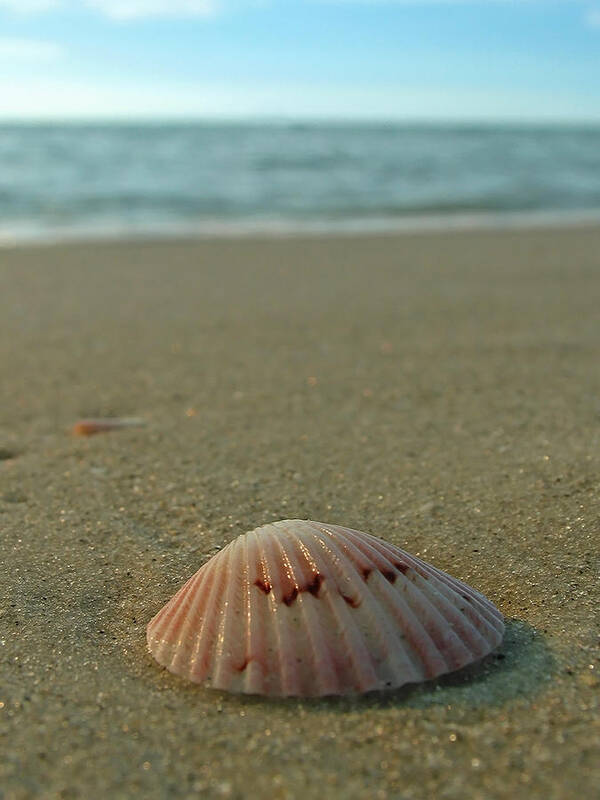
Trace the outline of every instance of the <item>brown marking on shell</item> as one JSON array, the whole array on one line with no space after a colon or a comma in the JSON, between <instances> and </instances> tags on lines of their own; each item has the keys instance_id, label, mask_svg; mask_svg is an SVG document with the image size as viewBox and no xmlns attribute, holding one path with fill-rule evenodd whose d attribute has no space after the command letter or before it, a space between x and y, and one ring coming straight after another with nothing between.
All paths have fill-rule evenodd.
<instances>
[{"instance_id":1,"label":"brown marking on shell","mask_svg":"<svg viewBox=\"0 0 600 800\"><path fill-rule=\"evenodd\" d=\"M358 608L361 604L360 598L354 598L344 594L344 593L340 592L341 595L345 602L353 608Z\"/></svg>"},{"instance_id":2,"label":"brown marking on shell","mask_svg":"<svg viewBox=\"0 0 600 800\"><path fill-rule=\"evenodd\" d=\"M254 585L258 587L264 594L269 594L272 588L269 582L259 579L254 580Z\"/></svg>"},{"instance_id":3,"label":"brown marking on shell","mask_svg":"<svg viewBox=\"0 0 600 800\"><path fill-rule=\"evenodd\" d=\"M310 592L313 596L318 597L321 586L325 578L320 573L316 573L313 578L313 579L306 587L306 591ZM299 590L302 591L302 589Z\"/></svg>"},{"instance_id":4,"label":"brown marking on shell","mask_svg":"<svg viewBox=\"0 0 600 800\"><path fill-rule=\"evenodd\" d=\"M282 597L282 601L285 605L290 606L294 603L298 596L299 590L298 586L293 586L291 590Z\"/></svg>"},{"instance_id":5,"label":"brown marking on shell","mask_svg":"<svg viewBox=\"0 0 600 800\"><path fill-rule=\"evenodd\" d=\"M472 598L465 594L461 594L461 597L466 600L470 603L474 602L473 601Z\"/></svg>"},{"instance_id":6,"label":"brown marking on shell","mask_svg":"<svg viewBox=\"0 0 600 800\"><path fill-rule=\"evenodd\" d=\"M381 570L381 573L385 579L389 582L393 584L396 581L397 577L397 573L392 570L383 569L385 570Z\"/></svg>"},{"instance_id":7,"label":"brown marking on shell","mask_svg":"<svg viewBox=\"0 0 600 800\"><path fill-rule=\"evenodd\" d=\"M365 582L367 581L369 577L372 572L372 568L364 567L361 570L362 576Z\"/></svg>"},{"instance_id":8,"label":"brown marking on shell","mask_svg":"<svg viewBox=\"0 0 600 800\"><path fill-rule=\"evenodd\" d=\"M402 562L398 561L394 562L394 567L401 572L401 573L405 575L409 569L408 565Z\"/></svg>"},{"instance_id":9,"label":"brown marking on shell","mask_svg":"<svg viewBox=\"0 0 600 800\"><path fill-rule=\"evenodd\" d=\"M252 660L254 660L251 656L247 656L244 661L240 666L235 667L235 669L239 672L244 672L247 667Z\"/></svg>"},{"instance_id":10,"label":"brown marking on shell","mask_svg":"<svg viewBox=\"0 0 600 800\"><path fill-rule=\"evenodd\" d=\"M315 573L310 581L304 585L293 584L282 596L281 600L285 605L290 606L294 603L299 595L304 592L308 592L315 597L318 597L320 589L325 578L323 575L317 572Z\"/></svg>"}]
</instances>

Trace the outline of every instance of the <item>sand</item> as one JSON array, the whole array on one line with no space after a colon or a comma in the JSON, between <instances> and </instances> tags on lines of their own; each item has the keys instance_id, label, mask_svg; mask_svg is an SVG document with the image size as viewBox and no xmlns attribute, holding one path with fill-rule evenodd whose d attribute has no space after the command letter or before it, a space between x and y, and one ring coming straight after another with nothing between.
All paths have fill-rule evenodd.
<instances>
[{"instance_id":1,"label":"sand","mask_svg":"<svg viewBox=\"0 0 600 800\"><path fill-rule=\"evenodd\" d=\"M0 798L33 798L549 798L598 797L600 782L598 563L600 485L600 229L570 229L267 240L74 244L0 251L0 529L2 560L0 595ZM145 625L188 576L232 537L270 520L297 517L336 522L378 534L482 590L507 617L507 633L501 649L478 666L429 684L362 698L278 702L224 695L184 682L160 668L146 652ZM84 439L68 433L80 416L143 416L147 426Z\"/></svg>"}]
</instances>

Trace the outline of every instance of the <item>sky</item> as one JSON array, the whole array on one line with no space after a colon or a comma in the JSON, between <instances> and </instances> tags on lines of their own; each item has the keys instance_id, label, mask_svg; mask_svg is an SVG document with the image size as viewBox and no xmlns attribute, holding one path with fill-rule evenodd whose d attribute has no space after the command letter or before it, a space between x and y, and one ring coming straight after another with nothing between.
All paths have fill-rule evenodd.
<instances>
[{"instance_id":1,"label":"sky","mask_svg":"<svg viewBox=\"0 0 600 800\"><path fill-rule=\"evenodd\" d=\"M433 121L519 121L600 122L600 0L0 0L0 119L273 118Z\"/></svg>"}]
</instances>

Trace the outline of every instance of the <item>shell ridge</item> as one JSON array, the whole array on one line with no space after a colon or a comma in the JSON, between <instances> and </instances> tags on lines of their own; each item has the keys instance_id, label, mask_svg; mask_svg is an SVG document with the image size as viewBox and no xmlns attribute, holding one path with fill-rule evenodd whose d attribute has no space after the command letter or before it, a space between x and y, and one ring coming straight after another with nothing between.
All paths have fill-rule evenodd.
<instances>
[{"instance_id":1,"label":"shell ridge","mask_svg":"<svg viewBox=\"0 0 600 800\"><path fill-rule=\"evenodd\" d=\"M401 570L405 580L409 580L414 584L414 576L418 576L428 582L432 574L432 570L428 564L398 547L394 545L369 534L369 539L373 548L383 556L392 562L396 566L394 562L396 558L402 561L405 566L412 570L412 574L406 575L406 570ZM360 538L359 532L348 530L355 538ZM456 587L452 586L452 591L456 594Z\"/></svg>"},{"instance_id":2,"label":"shell ridge","mask_svg":"<svg viewBox=\"0 0 600 800\"><path fill-rule=\"evenodd\" d=\"M458 643L464 652L460 659L472 660L472 658L479 658L482 651L487 648L486 640L473 624L466 617L437 587L432 585L433 581L424 579L420 575L420 580L414 582L414 589L420 592L441 617L448 629L453 646Z\"/></svg>"},{"instance_id":3,"label":"shell ridge","mask_svg":"<svg viewBox=\"0 0 600 800\"><path fill-rule=\"evenodd\" d=\"M397 632L390 625L387 619L389 615L385 607L375 593L374 588L370 588L357 568L354 562L360 559L353 557L357 552L369 561L369 557L357 548L351 540L344 537L344 543L346 550L344 554L357 572L357 576L364 586L361 591L361 596L366 603L372 623L376 626L379 640L382 644L382 653L390 660L392 655L399 656L408 666L407 670L413 680L424 672L421 663L412 656L403 639L405 633L402 629ZM337 541L335 532L330 532L329 543ZM371 561L374 572L379 570L376 564ZM406 683L409 679L404 679L401 683ZM382 576L383 581L389 582ZM394 564L390 563L390 569ZM385 623L381 623L385 619Z\"/></svg>"},{"instance_id":4,"label":"shell ridge","mask_svg":"<svg viewBox=\"0 0 600 800\"><path fill-rule=\"evenodd\" d=\"M243 588L239 581L229 579L227 583L223 594L220 598L219 612L220 616L215 647L213 648L211 669L212 679L212 685L219 688L226 688L230 685L232 672L245 660L246 643L239 630L240 624L240 604L243 605ZM239 556L243 547L242 542L239 537L232 543L232 547L227 564L222 568L227 570L230 576L237 574L237 568L244 563ZM240 654L240 648L245 655Z\"/></svg>"},{"instance_id":5,"label":"shell ridge","mask_svg":"<svg viewBox=\"0 0 600 800\"><path fill-rule=\"evenodd\" d=\"M260 671L255 667L249 666L244 675L245 688L251 691L260 691L270 695L270 689L267 679L268 654L273 648L269 646L275 632L271 630L271 601L267 595L266 602L268 611L264 615L264 620L261 615L259 605L262 599L264 606L264 598L255 593L259 591L257 585L259 579L263 581L262 585L267 585L269 578L267 566L256 528L247 534L248 548L248 553L255 557L257 568L260 572L261 578L254 581L248 588L250 615L248 622L249 638L248 645L249 653L254 653L255 643L263 641L265 654L264 659L260 661ZM250 585L250 573L247 579Z\"/></svg>"},{"instance_id":6,"label":"shell ridge","mask_svg":"<svg viewBox=\"0 0 600 800\"><path fill-rule=\"evenodd\" d=\"M331 526L339 529L361 540L363 537L368 539L373 548L389 559L391 554L407 561L409 566L417 571L421 571L429 575L433 572L449 586L456 591L465 590L473 599L478 601L487 609L497 615L498 611L491 601L477 590L417 557L411 554L394 544L371 534L364 533L341 526Z\"/></svg>"},{"instance_id":7,"label":"shell ridge","mask_svg":"<svg viewBox=\"0 0 600 800\"><path fill-rule=\"evenodd\" d=\"M220 662L223 658L224 642L224 630L227 623L227 606L234 582L230 581L225 582L224 591L219 593L215 600L214 613L215 617L214 634L214 640L209 650L210 659L206 666L206 671L212 686L219 689L218 673ZM232 571L230 565L233 550L224 555L224 562L221 566L221 570L227 574L231 574Z\"/></svg>"},{"instance_id":8,"label":"shell ridge","mask_svg":"<svg viewBox=\"0 0 600 800\"><path fill-rule=\"evenodd\" d=\"M421 587L423 591L436 592L436 599L440 604L440 609L448 619L450 624L459 632L456 628L456 624L464 626L463 640L471 649L476 648L473 652L479 652L482 648L486 649L491 641L496 641L498 634L497 628L490 623L486 616L480 613L478 609L473 607L466 595L459 594L456 589L443 582L438 580L436 575L432 572L431 579L422 583Z\"/></svg>"},{"instance_id":9,"label":"shell ridge","mask_svg":"<svg viewBox=\"0 0 600 800\"><path fill-rule=\"evenodd\" d=\"M267 568L256 531L252 531L246 538L247 566L247 598L248 602L247 633L247 658L252 659L244 672L243 690L248 693L267 691L266 679L267 665L267 654L271 649L269 643L270 600L266 599L264 595L268 582ZM261 577L251 582L250 566L255 562ZM260 610L266 606L266 623ZM259 591L258 586L264 587Z\"/></svg>"},{"instance_id":10,"label":"shell ridge","mask_svg":"<svg viewBox=\"0 0 600 800\"><path fill-rule=\"evenodd\" d=\"M314 575L319 572L311 555L301 541L298 530L287 528L283 523L279 523L276 528L284 534L275 537L281 554L281 558L286 566L287 579L285 589L282 584L282 600L288 605L292 605L303 591L307 589ZM292 554L295 562L296 569L294 571L291 559Z\"/></svg>"},{"instance_id":11,"label":"shell ridge","mask_svg":"<svg viewBox=\"0 0 600 800\"><path fill-rule=\"evenodd\" d=\"M494 647L497 643L498 631L478 609L473 608L469 601L455 591L450 590L444 583L438 583L435 579L430 581L430 586L433 591L434 587L440 595L443 608L447 610L446 616L451 615L457 618L457 624L464 626L464 635L460 634L452 620L450 622L468 645L477 653L489 649L490 644Z\"/></svg>"},{"instance_id":12,"label":"shell ridge","mask_svg":"<svg viewBox=\"0 0 600 800\"><path fill-rule=\"evenodd\" d=\"M187 604L183 601L193 590L193 586L203 579L199 571L189 578L184 585L150 622L149 628L149 632L152 639L158 641L165 638L166 630L177 629L177 620L181 615L183 607Z\"/></svg>"},{"instance_id":13,"label":"shell ridge","mask_svg":"<svg viewBox=\"0 0 600 800\"><path fill-rule=\"evenodd\" d=\"M308 521L311 528L319 533L319 541L326 546L330 546L332 542L338 559L345 558L351 566L353 574L358 578L367 580L359 566L361 561L367 561L369 565L369 570L372 571L378 569L377 565L370 556L358 548L351 548L353 555L354 556L358 553L360 557L350 557L348 554L348 538L339 536L322 523ZM325 533L325 538L322 537Z\"/></svg>"},{"instance_id":14,"label":"shell ridge","mask_svg":"<svg viewBox=\"0 0 600 800\"><path fill-rule=\"evenodd\" d=\"M444 655L439 648L431 631L424 625L415 609L406 595L410 589L408 585L403 591L389 585L383 585L382 590L385 596L388 607L397 620L405 635L414 659L420 667L422 674L427 678L431 678L448 671L450 668Z\"/></svg>"},{"instance_id":15,"label":"shell ridge","mask_svg":"<svg viewBox=\"0 0 600 800\"><path fill-rule=\"evenodd\" d=\"M385 600L386 607L396 620L407 640L412 656L423 674L428 677L433 677L449 670L447 660L437 643L436 630L432 630L431 625L426 625L419 614L419 610L423 611L423 602L419 603L419 595L415 595L413 581L407 579L394 585L386 581L380 581L380 590ZM427 603L424 610L429 611Z\"/></svg>"},{"instance_id":16,"label":"shell ridge","mask_svg":"<svg viewBox=\"0 0 600 800\"><path fill-rule=\"evenodd\" d=\"M474 615L478 619L485 623L486 630L493 633L494 637L502 637L504 630L504 622L503 617L496 607L486 599L486 604L481 603L478 599L477 596L466 590L471 588L468 585L453 578L440 570L435 569L431 569L429 573L440 584L446 587L447 591L461 598L466 600Z\"/></svg>"},{"instance_id":17,"label":"shell ridge","mask_svg":"<svg viewBox=\"0 0 600 800\"><path fill-rule=\"evenodd\" d=\"M167 612L166 616L168 616L168 612L177 609L170 619L171 624L175 620L176 616L180 614L182 605L186 605L183 601L184 597L190 597L195 588L203 581L206 575L211 570L210 559L187 580L181 588L167 603L163 608L153 619L150 624L157 624L161 621L163 612Z\"/></svg>"},{"instance_id":18,"label":"shell ridge","mask_svg":"<svg viewBox=\"0 0 600 800\"><path fill-rule=\"evenodd\" d=\"M349 529L344 529L337 526L332 526L340 529L330 534L339 537L347 543L350 542L354 545L354 550L359 552L365 557L373 562L373 568L382 573L387 573L388 579L396 580L403 573L398 568L390 551L377 548L370 542L363 541L356 531ZM375 536L369 538L378 541ZM380 563L383 559L384 563Z\"/></svg>"},{"instance_id":19,"label":"shell ridge","mask_svg":"<svg viewBox=\"0 0 600 800\"><path fill-rule=\"evenodd\" d=\"M331 581L335 583L336 592L329 589L324 595L324 600L341 639L343 650L336 666L341 694L351 691L371 689L377 687L377 678L369 651L364 640L364 636L353 615L350 614L339 588L339 584L348 574L353 575L356 571L355 567L335 545L330 536L315 523L307 520L306 529L301 535L308 538L319 568L329 573Z\"/></svg>"},{"instance_id":20,"label":"shell ridge","mask_svg":"<svg viewBox=\"0 0 600 800\"><path fill-rule=\"evenodd\" d=\"M489 600L475 590L418 558L404 551L396 546L370 534L365 534L373 547L390 561L395 554L417 573L428 580L432 573L455 593L459 595L462 590L467 590L470 597L481 609L482 616L487 620L496 631L502 633L504 628L503 623L498 631L498 611ZM363 536L360 532L342 527L342 530L350 534L351 538L360 540Z\"/></svg>"},{"instance_id":21,"label":"shell ridge","mask_svg":"<svg viewBox=\"0 0 600 800\"><path fill-rule=\"evenodd\" d=\"M265 616L274 633L270 638L275 643L274 654L277 660L277 669L274 669L272 674L276 681L274 685L270 684L269 689L272 694L280 695L286 693L288 671L284 659L284 650L285 634L282 630L281 620L277 612L275 592L279 587L279 582L276 578L277 566L276 562L271 563L271 558L273 545L276 541L276 537L270 529L274 526L263 527L263 535L256 535L257 543L261 556L261 561L264 566L265 573L272 588L268 595L269 613Z\"/></svg>"},{"instance_id":22,"label":"shell ridge","mask_svg":"<svg viewBox=\"0 0 600 800\"><path fill-rule=\"evenodd\" d=\"M389 553L397 551L401 556L409 555L399 548L396 547L389 542L371 534L363 532L343 526L335 525L330 525L327 527L335 529L331 532L335 535L340 535L358 542L363 545L367 545L370 549L374 550L389 559Z\"/></svg>"},{"instance_id":23,"label":"shell ridge","mask_svg":"<svg viewBox=\"0 0 600 800\"><path fill-rule=\"evenodd\" d=\"M174 611L171 617L166 619L153 636L160 636L157 642L159 652L154 656L160 658L160 662L170 670L173 662L177 656L177 647L182 648L182 643L186 641L185 635L186 629L186 618L191 622L191 612L200 601L199 595L202 595L202 590L211 584L207 579L215 567L208 562L184 585L185 592L179 593L166 605L169 609Z\"/></svg>"},{"instance_id":24,"label":"shell ridge","mask_svg":"<svg viewBox=\"0 0 600 800\"><path fill-rule=\"evenodd\" d=\"M431 573L433 573L438 579L452 590L460 594L464 592L471 598L473 605L479 612L498 633L502 634L504 630L503 616L492 602L488 600L485 596L475 590L467 584L454 578L443 571L430 565L426 565Z\"/></svg>"},{"instance_id":25,"label":"shell ridge","mask_svg":"<svg viewBox=\"0 0 600 800\"><path fill-rule=\"evenodd\" d=\"M188 661L188 673L197 683L211 677L209 670L213 646L213 632L218 621L215 617L214 611L226 574L226 565L228 561L230 552L229 547L219 552L219 558L213 562L213 580L208 590L203 614L200 610L200 602L202 598L198 595L194 607L194 616L190 615L189 623L200 621L199 629L195 636L194 641ZM180 666L174 658L173 666Z\"/></svg>"},{"instance_id":26,"label":"shell ridge","mask_svg":"<svg viewBox=\"0 0 600 800\"><path fill-rule=\"evenodd\" d=\"M338 623L338 630L352 628L352 637L348 636L344 643L352 666L353 672L361 686L361 691L366 691L371 689L382 688L382 682L378 676L377 667L366 641L365 636L358 624L355 613L348 608L347 602L337 584L338 594L328 592L326 597L333 614ZM311 524L312 532L307 532L319 545L319 556L323 559L325 551L329 557L334 556L340 573L349 573L358 582L363 583L363 579L355 564L349 556L337 546L335 539L328 531L323 531L319 525ZM371 621L375 620L379 634L379 638L385 647L385 637L382 636L377 615L369 614ZM354 647L348 647L350 637L355 643L360 642L361 652L355 658ZM363 606L368 591L361 587L360 607ZM330 534L323 538L323 533Z\"/></svg>"},{"instance_id":27,"label":"shell ridge","mask_svg":"<svg viewBox=\"0 0 600 800\"><path fill-rule=\"evenodd\" d=\"M454 577L437 567L413 555L412 560L417 563L420 569L427 574L434 574L440 581L444 583L454 591L460 594L462 592L468 594L481 610L496 619L503 617L494 604L483 594L464 582Z\"/></svg>"},{"instance_id":28,"label":"shell ridge","mask_svg":"<svg viewBox=\"0 0 600 800\"><path fill-rule=\"evenodd\" d=\"M348 621L354 624L366 656L370 674L364 678L364 665L358 664L353 668L361 683L363 690L383 688L392 684L391 676L395 686L400 678L391 660L399 644L398 637L391 633L387 624L382 624L381 616L382 608L376 599L365 585L364 579L350 555L339 547L335 536L318 526L311 525L304 535L309 536L317 544L320 557L333 560L334 568L330 567L335 590L328 599L337 619L342 615ZM355 582L359 591L356 599L344 594L341 587L345 581ZM363 627L375 631L378 642L379 652L374 653L372 647L368 644ZM409 663L408 670L412 677L414 673L413 665ZM355 609L351 611L348 605Z\"/></svg>"},{"instance_id":29,"label":"shell ridge","mask_svg":"<svg viewBox=\"0 0 600 800\"><path fill-rule=\"evenodd\" d=\"M428 633L447 666L444 672L452 671L462 665L471 653L471 651L457 634L450 622L437 604L432 599L428 592L415 581L409 581L406 598L410 605L424 611L426 615L425 619L422 623L423 627ZM454 653L454 649L457 645L461 651L460 657Z\"/></svg>"},{"instance_id":30,"label":"shell ridge","mask_svg":"<svg viewBox=\"0 0 600 800\"><path fill-rule=\"evenodd\" d=\"M164 617L168 616L168 612L176 603L178 599L184 595L194 581L199 579L199 570L191 576L176 593L157 613L150 621L149 626L151 626L155 629Z\"/></svg>"},{"instance_id":31,"label":"shell ridge","mask_svg":"<svg viewBox=\"0 0 600 800\"><path fill-rule=\"evenodd\" d=\"M346 589L346 583L354 579L360 588L360 595L358 599L362 601L365 589L363 585L366 581L362 572L359 566L361 558L355 559L350 557L345 549L342 549L336 541L335 536L320 523L309 522L309 526L312 530L312 534L313 538L318 544L320 551L326 550L330 556L336 557L333 563L337 567L337 571L341 573L341 580L336 579L337 589L348 602L348 600L342 591L342 587ZM366 557L361 552L362 560L368 561L371 569L375 569L375 565ZM342 565L347 565L348 569L344 572Z\"/></svg>"},{"instance_id":32,"label":"shell ridge","mask_svg":"<svg viewBox=\"0 0 600 800\"><path fill-rule=\"evenodd\" d=\"M281 616L281 622L285 623L282 603L286 605L290 610L289 614L297 614L300 607L300 614L305 624L304 608L301 602L302 598L298 596L299 575L295 571L287 549L282 543L281 537L273 536L273 547L279 551L280 562L284 564L288 583L292 588L287 595L282 595L276 614ZM285 695L302 692L302 669L298 667L297 649L294 655L294 663L292 668L288 664L285 677L282 672L282 683ZM318 674L318 666L314 657L313 647L309 647L315 669L315 675ZM288 640L288 632L284 623L281 627L285 634L284 640ZM306 627L306 624L297 626L302 629ZM281 526L277 526L281 530L286 530ZM281 664L285 663L282 658Z\"/></svg>"},{"instance_id":33,"label":"shell ridge","mask_svg":"<svg viewBox=\"0 0 600 800\"><path fill-rule=\"evenodd\" d=\"M253 688L252 681L254 678L255 668L250 668L250 663L253 658L252 624L251 598L250 593L250 535L244 535L243 539L244 565L245 563L243 592L244 622L245 637L244 635L246 669L243 670L242 689L243 693L251 693Z\"/></svg>"},{"instance_id":34,"label":"shell ridge","mask_svg":"<svg viewBox=\"0 0 600 800\"><path fill-rule=\"evenodd\" d=\"M305 630L307 640L310 644L309 651L312 663L312 673L318 682L320 693L326 694L330 688L334 688L338 682L338 678L330 652L325 643L327 638L323 636L321 621L310 605L309 596L305 593L300 593L297 600L303 619L303 626ZM313 555L296 532L296 536L305 556L308 555L307 562L311 564L313 571L319 574L318 567ZM287 557L292 577L298 587L299 583L297 572L299 566L296 562L295 569L288 553ZM281 528L289 534L289 530L282 525ZM283 552L281 540L278 543Z\"/></svg>"}]
</instances>

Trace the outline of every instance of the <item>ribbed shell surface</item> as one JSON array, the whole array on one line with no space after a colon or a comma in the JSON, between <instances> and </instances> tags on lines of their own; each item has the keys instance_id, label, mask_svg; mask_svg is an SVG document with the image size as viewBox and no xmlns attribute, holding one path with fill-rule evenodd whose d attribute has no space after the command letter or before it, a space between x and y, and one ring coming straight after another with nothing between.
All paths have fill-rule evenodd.
<instances>
[{"instance_id":1,"label":"ribbed shell surface","mask_svg":"<svg viewBox=\"0 0 600 800\"><path fill-rule=\"evenodd\" d=\"M335 525L301 520L274 522L238 537L203 566L149 623L147 630L148 649L159 663L177 675L226 691L277 696L316 696L349 694L393 688L430 679L458 669L487 655L501 642L504 629L503 616L481 593L377 537Z\"/></svg>"}]
</instances>

